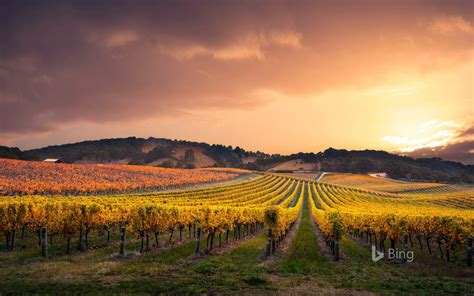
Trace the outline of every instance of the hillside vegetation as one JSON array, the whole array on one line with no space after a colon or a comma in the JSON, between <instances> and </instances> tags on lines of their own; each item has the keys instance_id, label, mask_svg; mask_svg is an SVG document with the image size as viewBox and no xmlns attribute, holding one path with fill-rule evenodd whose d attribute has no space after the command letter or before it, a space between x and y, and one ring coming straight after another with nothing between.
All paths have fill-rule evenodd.
<instances>
[{"instance_id":1,"label":"hillside vegetation","mask_svg":"<svg viewBox=\"0 0 474 296\"><path fill-rule=\"evenodd\" d=\"M319 153L300 153L289 155L268 154L259 151L255 152L236 147L203 143L155 138L146 139L131 137L130 138L108 139L53 146L37 149L22 151L17 148L0 147L0 158L9 158L40 161L49 158L58 158L67 163L84 163L127 164L157 166L171 168L234 167L262 171L288 172L293 171L313 171L351 173L385 172L390 177L394 179L449 183L474 183L474 166L434 158L428 159L415 159L381 151L367 150L357 151L339 150L331 148Z\"/></svg>"}]
</instances>

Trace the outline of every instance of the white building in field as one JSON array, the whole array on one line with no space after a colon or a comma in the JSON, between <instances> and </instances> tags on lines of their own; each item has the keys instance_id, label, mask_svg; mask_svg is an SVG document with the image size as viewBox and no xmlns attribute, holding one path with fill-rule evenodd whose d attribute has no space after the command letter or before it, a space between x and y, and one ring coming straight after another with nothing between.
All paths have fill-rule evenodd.
<instances>
[{"instance_id":1,"label":"white building in field","mask_svg":"<svg viewBox=\"0 0 474 296\"><path fill-rule=\"evenodd\" d=\"M54 163L59 163L63 162L59 159L46 159L44 160L43 161L43 162Z\"/></svg>"},{"instance_id":2,"label":"white building in field","mask_svg":"<svg viewBox=\"0 0 474 296\"><path fill-rule=\"evenodd\" d=\"M373 177L384 178L388 178L388 177L387 173L383 172L379 172L381 173L369 173L368 175Z\"/></svg>"}]
</instances>

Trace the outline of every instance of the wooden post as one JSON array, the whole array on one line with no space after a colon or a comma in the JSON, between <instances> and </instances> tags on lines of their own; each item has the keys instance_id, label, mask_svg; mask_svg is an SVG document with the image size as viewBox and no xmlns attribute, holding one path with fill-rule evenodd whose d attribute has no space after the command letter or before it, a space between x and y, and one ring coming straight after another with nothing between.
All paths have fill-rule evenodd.
<instances>
[{"instance_id":1,"label":"wooden post","mask_svg":"<svg viewBox=\"0 0 474 296\"><path fill-rule=\"evenodd\" d=\"M201 228L199 227L198 229L197 227L196 243L195 250L195 254L198 254L200 250L200 244L201 232Z\"/></svg>"},{"instance_id":2,"label":"wooden post","mask_svg":"<svg viewBox=\"0 0 474 296\"><path fill-rule=\"evenodd\" d=\"M41 229L41 242L42 256L44 257L48 257L48 243L47 238L48 234L47 229L48 228L44 227L42 228Z\"/></svg>"},{"instance_id":3,"label":"wooden post","mask_svg":"<svg viewBox=\"0 0 474 296\"><path fill-rule=\"evenodd\" d=\"M271 256L272 250L272 229L270 228L268 229L267 246L266 255L267 257Z\"/></svg>"},{"instance_id":4,"label":"wooden post","mask_svg":"<svg viewBox=\"0 0 474 296\"><path fill-rule=\"evenodd\" d=\"M14 249L15 241L16 232L17 231L13 230L11 236L12 236L11 239L11 245L10 250L13 250Z\"/></svg>"},{"instance_id":5,"label":"wooden post","mask_svg":"<svg viewBox=\"0 0 474 296\"><path fill-rule=\"evenodd\" d=\"M403 261L406 262L407 260L406 255L407 257L408 247L408 233L404 233L403 238L403 248L405 256L404 255Z\"/></svg>"},{"instance_id":6,"label":"wooden post","mask_svg":"<svg viewBox=\"0 0 474 296\"><path fill-rule=\"evenodd\" d=\"M120 227L120 256L123 257L125 256L125 234L126 230L125 225L122 224Z\"/></svg>"},{"instance_id":7,"label":"wooden post","mask_svg":"<svg viewBox=\"0 0 474 296\"><path fill-rule=\"evenodd\" d=\"M215 230L213 230L211 234L210 241L210 249L208 250L213 251L213 246L215 234Z\"/></svg>"},{"instance_id":8,"label":"wooden post","mask_svg":"<svg viewBox=\"0 0 474 296\"><path fill-rule=\"evenodd\" d=\"M336 229L335 232L334 249L335 261L339 261L340 257L339 246L340 233L339 229Z\"/></svg>"},{"instance_id":9,"label":"wooden post","mask_svg":"<svg viewBox=\"0 0 474 296\"><path fill-rule=\"evenodd\" d=\"M274 254L276 250L276 240L272 238L271 240L272 244L271 242L272 249L271 247L271 253Z\"/></svg>"},{"instance_id":10,"label":"wooden post","mask_svg":"<svg viewBox=\"0 0 474 296\"><path fill-rule=\"evenodd\" d=\"M472 252L473 254L472 248L472 244L473 238L471 237L469 237L467 241L467 266L471 267L472 265Z\"/></svg>"}]
</instances>

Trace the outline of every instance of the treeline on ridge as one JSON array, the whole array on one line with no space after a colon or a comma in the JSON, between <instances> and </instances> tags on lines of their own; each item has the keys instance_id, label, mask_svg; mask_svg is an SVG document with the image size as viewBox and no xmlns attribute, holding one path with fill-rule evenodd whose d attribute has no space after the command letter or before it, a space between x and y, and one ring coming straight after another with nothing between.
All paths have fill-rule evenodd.
<instances>
[{"instance_id":1,"label":"treeline on ridge","mask_svg":"<svg viewBox=\"0 0 474 296\"><path fill-rule=\"evenodd\" d=\"M351 151L330 148L318 153L300 153L288 155L270 154L258 151L248 151L242 148L215 144L158 138L142 138L130 137L128 138L106 139L52 146L36 149L21 151L20 149L0 146L0 158L8 158L39 161L49 158L58 158L67 163L115 163L145 165L154 165L164 167L189 168L212 166L217 167L235 167L263 171L271 169L277 165L292 160L299 159L306 163L314 164L314 170L329 172L354 173L383 172L387 173L389 177L396 179L437 182L458 183L474 183L474 166L459 163L436 158L423 158L415 159L382 151L369 150Z\"/></svg>"}]
</instances>

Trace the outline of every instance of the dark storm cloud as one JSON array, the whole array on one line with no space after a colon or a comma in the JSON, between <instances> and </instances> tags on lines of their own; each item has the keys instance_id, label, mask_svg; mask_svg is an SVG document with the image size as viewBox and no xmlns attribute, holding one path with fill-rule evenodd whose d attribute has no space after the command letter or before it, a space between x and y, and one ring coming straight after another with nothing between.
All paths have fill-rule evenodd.
<instances>
[{"instance_id":1,"label":"dark storm cloud","mask_svg":"<svg viewBox=\"0 0 474 296\"><path fill-rule=\"evenodd\" d=\"M352 1L327 2L305 1L96 1L0 1L0 133L9 134L55 130L65 124L81 121L98 122L133 120L153 116L168 116L189 110L215 108L254 108L266 103L264 99L251 95L258 89L273 89L286 93L313 93L337 87L368 86L382 79L393 65L413 65L421 69L436 67L436 63L418 58L415 63L409 59L419 57L410 45L420 49L430 46L431 59L451 51L456 56L470 46L469 40L472 16L469 11L470 1L410 2L391 3ZM430 36L430 40L416 39L421 33ZM436 37L444 33L443 42L438 44ZM410 46L398 43L406 39ZM380 63L389 59L394 64ZM438 49L431 49L434 41Z\"/></svg>"},{"instance_id":2,"label":"dark storm cloud","mask_svg":"<svg viewBox=\"0 0 474 296\"><path fill-rule=\"evenodd\" d=\"M426 158L436 157L441 158L448 160L460 162L465 164L469 164L474 165L474 125L461 132L455 139L454 139L448 144L444 146L437 147L431 148L426 148L418 149L406 155L417 158L421 157Z\"/></svg>"},{"instance_id":3,"label":"dark storm cloud","mask_svg":"<svg viewBox=\"0 0 474 296\"><path fill-rule=\"evenodd\" d=\"M460 162L465 164L469 164L474 165L474 141L470 140L446 145L447 146L432 148L424 148L416 150L408 154L409 156L417 158L428 158L435 157L442 158L448 160Z\"/></svg>"}]
</instances>

